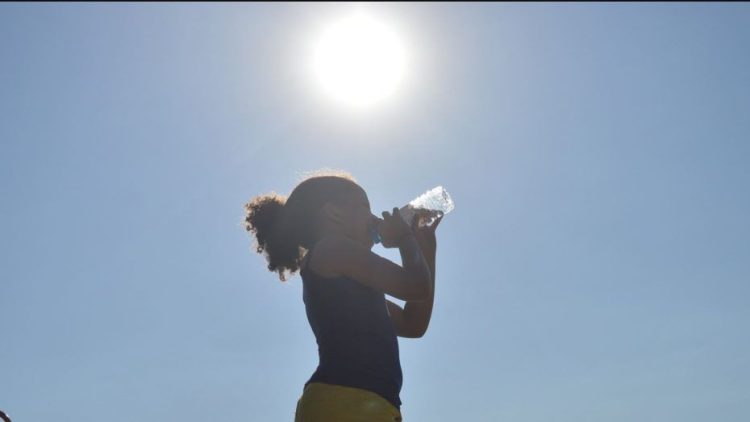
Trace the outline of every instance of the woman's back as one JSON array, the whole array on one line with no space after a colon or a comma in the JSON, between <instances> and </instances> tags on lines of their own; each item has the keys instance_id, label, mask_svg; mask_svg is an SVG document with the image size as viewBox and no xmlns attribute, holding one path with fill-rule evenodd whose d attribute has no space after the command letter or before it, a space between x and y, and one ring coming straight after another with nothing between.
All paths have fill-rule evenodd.
<instances>
[{"instance_id":1,"label":"woman's back","mask_svg":"<svg viewBox=\"0 0 750 422\"><path fill-rule=\"evenodd\" d=\"M303 299L308 320L318 343L319 366L306 383L317 382L355 387L375 392L399 408L401 404L399 394L402 384L402 377L396 333L388 313L385 294L347 277L323 277L311 270L309 260L311 249L303 262L300 273L303 281Z\"/></svg>"}]
</instances>

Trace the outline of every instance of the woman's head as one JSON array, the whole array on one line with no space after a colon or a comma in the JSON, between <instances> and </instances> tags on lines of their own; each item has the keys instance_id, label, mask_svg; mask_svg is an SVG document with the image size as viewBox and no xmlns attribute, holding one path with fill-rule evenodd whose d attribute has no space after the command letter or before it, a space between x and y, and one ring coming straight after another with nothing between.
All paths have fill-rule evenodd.
<instances>
[{"instance_id":1,"label":"woman's head","mask_svg":"<svg viewBox=\"0 0 750 422\"><path fill-rule=\"evenodd\" d=\"M369 201L365 192L348 173L329 173L312 176L299 183L287 198L275 193L257 196L245 205L246 214L245 221L245 229L254 234L257 242L256 251L266 255L269 270L278 273L281 280L285 282L287 270L292 274L298 270L305 250L310 249L321 237L332 234L343 235L368 247L374 246L369 232L380 219L371 213Z\"/></svg>"}]
</instances>

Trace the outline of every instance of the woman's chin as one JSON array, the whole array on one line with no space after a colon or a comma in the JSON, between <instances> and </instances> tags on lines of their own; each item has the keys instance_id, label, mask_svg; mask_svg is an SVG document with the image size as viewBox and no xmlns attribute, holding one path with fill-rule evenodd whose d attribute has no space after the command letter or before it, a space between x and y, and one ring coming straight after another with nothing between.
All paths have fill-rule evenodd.
<instances>
[{"instance_id":1,"label":"woman's chin","mask_svg":"<svg viewBox=\"0 0 750 422\"><path fill-rule=\"evenodd\" d=\"M348 237L353 241L371 249L374 245L373 239L369 236L357 236L357 237L349 235Z\"/></svg>"},{"instance_id":2,"label":"woman's chin","mask_svg":"<svg viewBox=\"0 0 750 422\"><path fill-rule=\"evenodd\" d=\"M374 247L374 242L371 237L366 239L363 239L360 241L361 243L362 244L369 249L372 249L373 245Z\"/></svg>"}]
</instances>

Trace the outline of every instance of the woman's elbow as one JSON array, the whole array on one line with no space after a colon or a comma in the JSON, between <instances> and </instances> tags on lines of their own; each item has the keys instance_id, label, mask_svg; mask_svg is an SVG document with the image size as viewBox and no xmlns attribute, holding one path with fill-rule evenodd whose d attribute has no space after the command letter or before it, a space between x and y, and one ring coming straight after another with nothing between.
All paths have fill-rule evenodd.
<instances>
[{"instance_id":1,"label":"woman's elbow","mask_svg":"<svg viewBox=\"0 0 750 422\"><path fill-rule=\"evenodd\" d=\"M408 337L411 338L422 338L426 333L427 329L427 325L424 325L420 327L415 327L411 329Z\"/></svg>"}]
</instances>

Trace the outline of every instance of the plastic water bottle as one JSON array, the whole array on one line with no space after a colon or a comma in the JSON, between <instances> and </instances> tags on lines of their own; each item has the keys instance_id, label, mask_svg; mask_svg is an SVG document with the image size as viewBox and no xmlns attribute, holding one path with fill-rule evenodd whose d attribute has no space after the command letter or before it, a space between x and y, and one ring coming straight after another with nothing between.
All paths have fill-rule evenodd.
<instances>
[{"instance_id":1,"label":"plastic water bottle","mask_svg":"<svg viewBox=\"0 0 750 422\"><path fill-rule=\"evenodd\" d=\"M454 203L448 192L441 186L437 186L414 199L407 204L400 208L399 213L409 225L418 211L427 211L427 219L421 219L418 223L418 227L430 226L439 218L454 209ZM372 235L374 243L378 243L382 240L376 230L372 230Z\"/></svg>"},{"instance_id":2,"label":"plastic water bottle","mask_svg":"<svg viewBox=\"0 0 750 422\"><path fill-rule=\"evenodd\" d=\"M402 217L407 223L411 223L414 216L419 210L428 211L428 219L419 221L419 226L431 226L436 219L450 212L454 207L454 203L447 191L442 186L438 186L417 197L399 210Z\"/></svg>"}]
</instances>

